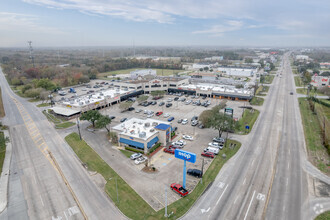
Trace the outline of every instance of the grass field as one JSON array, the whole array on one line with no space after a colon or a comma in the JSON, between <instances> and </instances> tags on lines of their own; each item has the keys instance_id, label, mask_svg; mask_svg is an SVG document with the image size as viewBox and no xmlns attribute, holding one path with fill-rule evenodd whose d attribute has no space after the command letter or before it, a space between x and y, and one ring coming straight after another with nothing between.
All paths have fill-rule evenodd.
<instances>
[{"instance_id":1,"label":"grass field","mask_svg":"<svg viewBox=\"0 0 330 220\"><path fill-rule=\"evenodd\" d=\"M263 105L264 99L260 97L255 97L257 96L253 97L250 101L250 104L253 105L262 106Z\"/></svg>"},{"instance_id":2,"label":"grass field","mask_svg":"<svg viewBox=\"0 0 330 220\"><path fill-rule=\"evenodd\" d=\"M269 90L270 87L265 85L262 85L261 87L260 85L256 92L256 95L265 96L266 96L266 94Z\"/></svg>"},{"instance_id":3,"label":"grass field","mask_svg":"<svg viewBox=\"0 0 330 220\"><path fill-rule=\"evenodd\" d=\"M113 75L128 74L133 71L137 70L146 69L144 68L133 68L131 69L119 70L107 72L101 73L98 74L98 78L102 78ZM167 76L175 74L181 72L185 71L184 70L180 70L162 69L154 69L152 70L156 70L157 75L162 76Z\"/></svg>"},{"instance_id":4,"label":"grass field","mask_svg":"<svg viewBox=\"0 0 330 220\"><path fill-rule=\"evenodd\" d=\"M235 133L241 134L245 134L249 133L252 129L254 124L258 117L260 112L259 111L254 109L254 110L252 113L250 109L245 109L244 112L243 116L237 123ZM246 126L248 125L250 127L249 130L246 130Z\"/></svg>"},{"instance_id":5,"label":"grass field","mask_svg":"<svg viewBox=\"0 0 330 220\"><path fill-rule=\"evenodd\" d=\"M1 87L0 89L0 118L4 117L5 116L5 112L3 103L2 96Z\"/></svg>"},{"instance_id":6,"label":"grass field","mask_svg":"<svg viewBox=\"0 0 330 220\"><path fill-rule=\"evenodd\" d=\"M295 84L298 88L299 87L303 86L302 81L300 76L296 76L294 77L295 83Z\"/></svg>"},{"instance_id":7,"label":"grass field","mask_svg":"<svg viewBox=\"0 0 330 220\"><path fill-rule=\"evenodd\" d=\"M315 220L329 220L330 218L330 211L327 211L323 213L315 218Z\"/></svg>"},{"instance_id":8,"label":"grass field","mask_svg":"<svg viewBox=\"0 0 330 220\"><path fill-rule=\"evenodd\" d=\"M319 117L310 110L308 100L305 98L299 98L299 105L302 118L303 126L305 135L305 139L308 152L311 162L321 170L329 175L330 171L328 167L329 156L327 152L327 149L323 146L322 141L321 134L321 130L318 118ZM329 114L329 107L328 112Z\"/></svg>"},{"instance_id":9,"label":"grass field","mask_svg":"<svg viewBox=\"0 0 330 220\"><path fill-rule=\"evenodd\" d=\"M68 128L76 124L72 122L62 122L64 123L57 124L56 123L55 128L59 129L63 129Z\"/></svg>"},{"instance_id":10,"label":"grass field","mask_svg":"<svg viewBox=\"0 0 330 220\"><path fill-rule=\"evenodd\" d=\"M273 75L267 75L262 83L267 84L271 84L275 76Z\"/></svg>"},{"instance_id":11,"label":"grass field","mask_svg":"<svg viewBox=\"0 0 330 220\"><path fill-rule=\"evenodd\" d=\"M4 160L5 156L6 149L5 142L4 133L2 132L0 132L0 173L1 175Z\"/></svg>"},{"instance_id":12,"label":"grass field","mask_svg":"<svg viewBox=\"0 0 330 220\"><path fill-rule=\"evenodd\" d=\"M83 141L79 140L78 134L73 133L64 138L75 152L82 162L86 163L89 170L95 171L101 174L107 182L106 184L105 191L122 212L129 218L138 220L147 219L153 220L160 219L168 219L164 217L164 209L156 212L109 166L94 150ZM228 160L237 152L241 145L240 143L232 140L228 140L227 146L231 144L236 144L236 148L230 149L227 147L221 151L227 155L225 159L219 156L215 158L206 172L203 177L203 184L199 182L193 192L191 192L187 197L182 198L168 206L168 213L175 213L168 218L173 219L178 218L188 211L197 199L210 183L212 183L222 167L225 163ZM116 186L116 181L117 179L119 201L117 201Z\"/></svg>"}]
</instances>

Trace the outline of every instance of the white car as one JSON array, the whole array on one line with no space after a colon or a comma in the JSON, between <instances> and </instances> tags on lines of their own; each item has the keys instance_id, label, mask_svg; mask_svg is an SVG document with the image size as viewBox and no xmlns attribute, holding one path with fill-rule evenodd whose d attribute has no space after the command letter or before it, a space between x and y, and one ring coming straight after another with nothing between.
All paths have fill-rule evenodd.
<instances>
[{"instance_id":1,"label":"white car","mask_svg":"<svg viewBox=\"0 0 330 220\"><path fill-rule=\"evenodd\" d=\"M162 116L165 118L169 117L170 115L167 113L166 113Z\"/></svg>"},{"instance_id":2,"label":"white car","mask_svg":"<svg viewBox=\"0 0 330 220\"><path fill-rule=\"evenodd\" d=\"M147 159L147 158L143 156L141 157L140 157L135 160L135 164L137 165L142 163L146 161Z\"/></svg>"},{"instance_id":3,"label":"white car","mask_svg":"<svg viewBox=\"0 0 330 220\"><path fill-rule=\"evenodd\" d=\"M181 124L184 125L188 123L188 119L183 119Z\"/></svg>"},{"instance_id":4,"label":"white car","mask_svg":"<svg viewBox=\"0 0 330 220\"><path fill-rule=\"evenodd\" d=\"M138 113L142 111L141 109L136 109L136 111L134 112Z\"/></svg>"},{"instance_id":5,"label":"white car","mask_svg":"<svg viewBox=\"0 0 330 220\"><path fill-rule=\"evenodd\" d=\"M193 138L194 137L187 135L183 135L182 138L186 140L191 140L192 142Z\"/></svg>"},{"instance_id":6,"label":"white car","mask_svg":"<svg viewBox=\"0 0 330 220\"><path fill-rule=\"evenodd\" d=\"M210 142L208 145L208 146L221 149L223 148L223 144L222 144L215 142Z\"/></svg>"},{"instance_id":7,"label":"white car","mask_svg":"<svg viewBox=\"0 0 330 220\"><path fill-rule=\"evenodd\" d=\"M130 159L134 160L143 156L142 155L141 153L135 153L131 155L130 158Z\"/></svg>"},{"instance_id":8,"label":"white car","mask_svg":"<svg viewBox=\"0 0 330 220\"><path fill-rule=\"evenodd\" d=\"M153 112L152 114L148 114L147 117L148 118L150 118L154 116Z\"/></svg>"}]
</instances>

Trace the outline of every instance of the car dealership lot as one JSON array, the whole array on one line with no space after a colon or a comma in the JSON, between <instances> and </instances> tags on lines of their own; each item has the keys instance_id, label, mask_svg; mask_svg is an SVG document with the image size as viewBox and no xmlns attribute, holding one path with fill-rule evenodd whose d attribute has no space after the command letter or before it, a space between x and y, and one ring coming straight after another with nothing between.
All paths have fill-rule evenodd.
<instances>
[{"instance_id":1,"label":"car dealership lot","mask_svg":"<svg viewBox=\"0 0 330 220\"><path fill-rule=\"evenodd\" d=\"M157 101L157 105L150 105L146 107L139 106L137 102L133 103L134 111L128 111L121 113L118 104L101 110L102 114L114 116L115 118L112 120L111 127L119 124L122 118L146 118L148 114L144 114L144 110L152 111L155 113L160 111L164 113L159 116L154 115L152 118L166 121L170 117L163 117L167 113L175 118L172 122L172 127L178 127L177 135L172 141L181 140L183 135L189 135L193 137L193 141L187 140L183 150L191 152L196 154L197 159L195 164L187 163L187 169L201 169L203 160L204 160L204 173L214 159L202 157L201 154L211 140L218 135L218 132L212 129L201 129L196 126L191 126L191 118L194 116L199 116L202 111L209 109L218 104L221 100L210 99L211 105L206 108L202 106L185 105L183 102L172 101L173 106L168 108L158 105L161 101L165 101L170 97L174 98L175 96L167 96ZM111 160L118 160L121 169L117 171L115 166L114 168L137 193L151 205L156 211L164 207L165 188L167 188L168 204L172 203L181 197L170 190L170 183L177 183L182 184L183 174L183 161L175 158L173 154L165 153L162 149L151 158L149 163L157 169L157 172L151 174L143 172L144 163L137 165L132 160L121 155L118 157L112 157ZM187 175L186 187L190 192L195 187L199 180L198 178ZM234 109L234 114L239 111L236 106L240 106L245 105L241 102L236 103L228 101L228 105ZM177 123L178 119L184 118L188 118L188 124L184 125ZM106 147L102 150L111 152L118 151L114 148ZM142 109L142 112L136 112L135 109ZM148 101L152 101L150 96ZM221 150L218 155L221 156Z\"/></svg>"}]
</instances>

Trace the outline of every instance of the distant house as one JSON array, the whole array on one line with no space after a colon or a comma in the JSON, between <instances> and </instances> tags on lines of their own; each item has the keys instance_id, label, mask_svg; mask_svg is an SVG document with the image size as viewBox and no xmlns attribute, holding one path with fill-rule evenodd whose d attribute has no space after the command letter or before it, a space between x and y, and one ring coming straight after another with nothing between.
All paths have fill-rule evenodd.
<instances>
[{"instance_id":1,"label":"distant house","mask_svg":"<svg viewBox=\"0 0 330 220\"><path fill-rule=\"evenodd\" d=\"M330 62L323 62L325 63L320 63L320 67L322 68L326 68L330 69Z\"/></svg>"},{"instance_id":2,"label":"distant house","mask_svg":"<svg viewBox=\"0 0 330 220\"><path fill-rule=\"evenodd\" d=\"M132 79L137 79L139 77L143 77L149 75L151 75L156 76L157 74L156 75L156 70L148 69L144 69L142 70L137 70L130 72L131 78Z\"/></svg>"},{"instance_id":3,"label":"distant house","mask_svg":"<svg viewBox=\"0 0 330 220\"><path fill-rule=\"evenodd\" d=\"M312 85L319 88L319 87L323 87L326 86L330 87L330 77L323 76L319 76L316 74L312 76L311 85Z\"/></svg>"}]
</instances>

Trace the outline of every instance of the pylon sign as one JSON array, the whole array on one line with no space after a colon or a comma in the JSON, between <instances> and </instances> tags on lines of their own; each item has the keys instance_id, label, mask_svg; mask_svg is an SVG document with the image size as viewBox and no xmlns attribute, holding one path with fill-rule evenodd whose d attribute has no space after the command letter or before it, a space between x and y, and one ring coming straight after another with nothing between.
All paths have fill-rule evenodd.
<instances>
[{"instance_id":1,"label":"pylon sign","mask_svg":"<svg viewBox=\"0 0 330 220\"><path fill-rule=\"evenodd\" d=\"M176 149L175 152L175 157L179 159L184 160L183 173L183 188L185 188L186 182L186 161L190 162L191 163L195 163L196 161L196 154L189 152L178 149Z\"/></svg>"}]
</instances>

